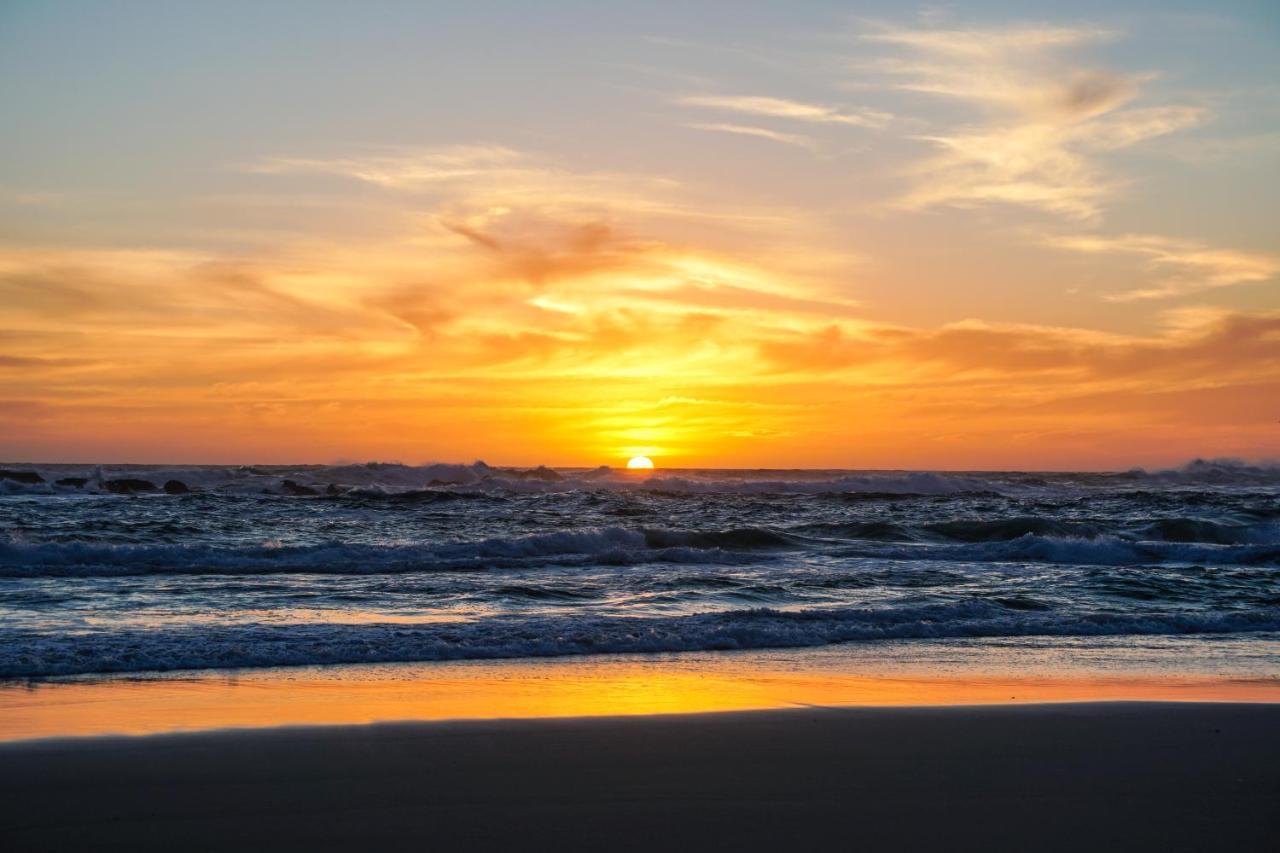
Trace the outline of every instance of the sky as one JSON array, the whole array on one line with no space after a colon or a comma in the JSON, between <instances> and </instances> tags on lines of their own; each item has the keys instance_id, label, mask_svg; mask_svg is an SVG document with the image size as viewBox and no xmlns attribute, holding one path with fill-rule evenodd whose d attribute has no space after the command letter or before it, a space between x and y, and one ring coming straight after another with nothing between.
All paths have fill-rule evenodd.
<instances>
[{"instance_id":1,"label":"sky","mask_svg":"<svg viewBox=\"0 0 1280 853\"><path fill-rule=\"evenodd\" d=\"M645 453L660 466L987 469L1106 469L1174 465L1194 457L1280 458L1280 7L1272 3L643 3L5 2L0 8L0 458L12 461L276 463L376 460L611 466Z\"/></svg>"}]
</instances>

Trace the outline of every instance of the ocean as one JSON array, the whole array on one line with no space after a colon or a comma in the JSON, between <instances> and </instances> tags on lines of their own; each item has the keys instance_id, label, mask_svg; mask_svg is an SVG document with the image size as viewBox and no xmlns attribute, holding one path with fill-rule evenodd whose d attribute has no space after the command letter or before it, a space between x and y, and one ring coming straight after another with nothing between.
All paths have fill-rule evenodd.
<instances>
[{"instance_id":1,"label":"ocean","mask_svg":"<svg viewBox=\"0 0 1280 853\"><path fill-rule=\"evenodd\" d=\"M1248 657L1246 674L1276 677L1280 667L1280 467L1197 461L1172 471L1105 473L783 471L515 469L484 465L164 466L6 465L0 473L0 679L27 679L219 669L805 648L855 644L862 655L907 639L1011 650L1056 637L1073 648L1178 639L1173 662L1211 670Z\"/></svg>"}]
</instances>

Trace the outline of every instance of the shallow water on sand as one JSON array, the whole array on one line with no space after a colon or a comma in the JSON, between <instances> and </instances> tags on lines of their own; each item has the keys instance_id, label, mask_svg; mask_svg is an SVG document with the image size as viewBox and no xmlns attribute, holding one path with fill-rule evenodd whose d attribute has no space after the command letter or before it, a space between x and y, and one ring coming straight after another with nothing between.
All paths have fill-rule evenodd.
<instances>
[{"instance_id":1,"label":"shallow water on sand","mask_svg":"<svg viewBox=\"0 0 1280 853\"><path fill-rule=\"evenodd\" d=\"M118 676L77 676L0 684L0 741L51 737L144 734L242 727L360 724L377 722L678 714L806 707L960 705L1117 701L1183 701L1280 702L1280 634L1259 636L1051 638L1004 640L896 640L793 650L580 656L541 659L345 665Z\"/></svg>"}]
</instances>

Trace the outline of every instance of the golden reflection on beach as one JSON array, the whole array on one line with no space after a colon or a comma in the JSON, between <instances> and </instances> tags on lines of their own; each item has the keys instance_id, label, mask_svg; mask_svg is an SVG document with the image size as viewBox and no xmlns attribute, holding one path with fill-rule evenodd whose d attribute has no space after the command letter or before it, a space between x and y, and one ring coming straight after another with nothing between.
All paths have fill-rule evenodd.
<instances>
[{"instance_id":1,"label":"golden reflection on beach","mask_svg":"<svg viewBox=\"0 0 1280 853\"><path fill-rule=\"evenodd\" d=\"M892 706L1122 700L1165 701L1280 701L1280 680L1149 676L1088 677L930 676L891 674L798 673L787 669L725 663L702 672L663 666L663 662L601 662L570 661L503 663L480 662L214 674L183 678L128 679L9 685L0 689L0 739L151 733L219 728L372 723L382 721L597 716L716 712L808 706Z\"/></svg>"}]
</instances>

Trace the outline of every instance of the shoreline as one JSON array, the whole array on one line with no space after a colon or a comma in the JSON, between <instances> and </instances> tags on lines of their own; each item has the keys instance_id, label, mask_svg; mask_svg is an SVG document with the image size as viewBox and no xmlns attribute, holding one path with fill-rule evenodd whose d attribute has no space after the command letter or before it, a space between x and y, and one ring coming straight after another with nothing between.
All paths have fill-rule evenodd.
<instances>
[{"instance_id":1,"label":"shoreline","mask_svg":"<svg viewBox=\"0 0 1280 853\"><path fill-rule=\"evenodd\" d=\"M0 684L0 742L56 737L163 734L172 732L427 721L631 716L773 710L802 707L888 707L1039 704L1068 702L1159 701L1280 703L1280 673L1274 666L1275 641L1229 641L1216 656L1197 642L1202 658L1197 663L1178 639L1149 640L1144 646L1105 639L1088 641L936 643L906 641L800 649L334 666L98 676Z\"/></svg>"},{"instance_id":2,"label":"shoreline","mask_svg":"<svg viewBox=\"0 0 1280 853\"><path fill-rule=\"evenodd\" d=\"M1280 704L1099 702L971 707L821 708L725 713L330 726L25 742L0 745L0 812L10 849L309 849L357 846L387 849L646 849L665 846L772 850L833 844L871 849L1264 849L1280 838Z\"/></svg>"}]
</instances>

